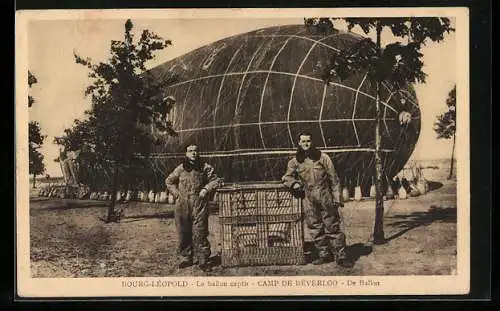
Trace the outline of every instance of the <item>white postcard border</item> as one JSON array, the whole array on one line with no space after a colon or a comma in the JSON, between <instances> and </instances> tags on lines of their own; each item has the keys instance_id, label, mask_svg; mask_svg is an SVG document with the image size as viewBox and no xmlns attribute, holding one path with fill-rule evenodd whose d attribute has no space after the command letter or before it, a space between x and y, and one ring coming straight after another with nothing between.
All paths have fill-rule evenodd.
<instances>
[{"instance_id":1,"label":"white postcard border","mask_svg":"<svg viewBox=\"0 0 500 311\"><path fill-rule=\"evenodd\" d=\"M123 296L278 296L311 295L411 295L466 294L470 290L470 231L469 96L469 21L468 8L442 8L349 8L283 9L216 9L92 10L78 11L68 10L16 11L16 136L16 169L17 283L18 295L22 297L100 297ZM28 137L27 125L29 120L27 103L28 91L27 76L28 66L27 62L28 22L32 20L122 19L126 16L133 19L224 18L275 18L277 14L281 17L326 16L379 17L400 16L444 16L456 18L457 56L457 209L457 274L448 276L306 276L282 277L277 276L257 277L153 277L131 278L30 278L29 201L28 151L27 145Z\"/></svg>"}]
</instances>

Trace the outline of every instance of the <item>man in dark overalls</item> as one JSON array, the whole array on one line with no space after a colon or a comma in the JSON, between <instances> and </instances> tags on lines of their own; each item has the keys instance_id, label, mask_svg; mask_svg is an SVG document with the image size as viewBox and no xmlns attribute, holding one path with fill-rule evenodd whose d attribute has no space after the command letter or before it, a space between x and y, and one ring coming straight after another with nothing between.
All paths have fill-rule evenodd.
<instances>
[{"instance_id":1,"label":"man in dark overalls","mask_svg":"<svg viewBox=\"0 0 500 311\"><path fill-rule=\"evenodd\" d=\"M318 258L313 261L313 264L321 264L334 259L340 265L346 264L346 256L345 252L346 240L344 233L340 230L340 218L339 209L341 205L340 186L340 182L330 157L314 147L311 133L307 132L302 132L299 136L298 149L295 157L288 162L287 170L285 174L282 178L283 183L296 194L301 191L304 193L303 206L305 213L307 226L314 241L314 245L318 252Z\"/></svg>"},{"instance_id":2,"label":"man in dark overalls","mask_svg":"<svg viewBox=\"0 0 500 311\"><path fill-rule=\"evenodd\" d=\"M214 190L220 185L222 180L214 173L214 168L199 158L198 153L198 146L194 144L186 146L186 156L182 163L174 169L172 173L166 178L166 186L169 192L173 194L176 198L175 215L175 220L179 241L178 250L183 259L178 268L185 268L191 266L196 261L201 269L205 271L210 271L210 266L208 259L211 253L210 246L208 239L208 212L207 203Z\"/></svg>"}]
</instances>

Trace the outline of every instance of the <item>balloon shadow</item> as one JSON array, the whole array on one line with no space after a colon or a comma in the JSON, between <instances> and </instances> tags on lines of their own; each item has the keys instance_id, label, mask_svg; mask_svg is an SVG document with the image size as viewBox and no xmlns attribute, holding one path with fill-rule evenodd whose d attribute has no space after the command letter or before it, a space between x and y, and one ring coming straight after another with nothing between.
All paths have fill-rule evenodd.
<instances>
[{"instance_id":1,"label":"balloon shadow","mask_svg":"<svg viewBox=\"0 0 500 311\"><path fill-rule=\"evenodd\" d=\"M428 181L429 189L429 191L433 191L438 189L442 187L443 185L443 183L434 181Z\"/></svg>"}]
</instances>

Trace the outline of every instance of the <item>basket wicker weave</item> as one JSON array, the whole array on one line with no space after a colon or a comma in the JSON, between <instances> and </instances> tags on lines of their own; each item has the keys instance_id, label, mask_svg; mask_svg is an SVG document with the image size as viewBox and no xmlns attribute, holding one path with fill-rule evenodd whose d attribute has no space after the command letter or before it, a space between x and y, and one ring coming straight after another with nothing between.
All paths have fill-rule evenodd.
<instances>
[{"instance_id":1,"label":"basket wicker weave","mask_svg":"<svg viewBox=\"0 0 500 311\"><path fill-rule=\"evenodd\" d=\"M217 199L219 207L219 217L221 229L221 266L283 265L305 264L303 244L303 225L300 199L295 198L281 183L267 183L265 184L242 184L222 187L217 190Z\"/></svg>"}]
</instances>

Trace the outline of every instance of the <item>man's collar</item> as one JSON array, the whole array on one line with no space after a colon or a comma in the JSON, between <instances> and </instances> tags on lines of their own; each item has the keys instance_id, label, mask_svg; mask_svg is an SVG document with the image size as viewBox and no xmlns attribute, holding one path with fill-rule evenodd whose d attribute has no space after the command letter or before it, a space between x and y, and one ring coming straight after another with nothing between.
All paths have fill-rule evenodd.
<instances>
[{"instance_id":1,"label":"man's collar","mask_svg":"<svg viewBox=\"0 0 500 311\"><path fill-rule=\"evenodd\" d=\"M307 151L304 150L299 146L296 153L296 158L299 163L302 163L306 158L310 158L311 160L316 161L320 159L321 155L321 151L317 149L314 147L312 147Z\"/></svg>"}]
</instances>

